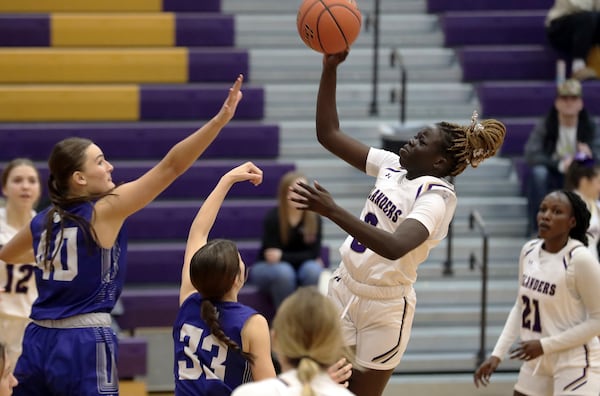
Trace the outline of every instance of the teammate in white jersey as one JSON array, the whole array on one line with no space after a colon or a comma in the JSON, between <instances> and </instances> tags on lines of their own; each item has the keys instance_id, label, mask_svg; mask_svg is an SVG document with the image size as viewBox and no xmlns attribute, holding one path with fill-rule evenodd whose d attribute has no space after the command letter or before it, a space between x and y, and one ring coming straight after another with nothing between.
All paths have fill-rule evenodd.
<instances>
[{"instance_id":1,"label":"teammate in white jersey","mask_svg":"<svg viewBox=\"0 0 600 396\"><path fill-rule=\"evenodd\" d=\"M586 232L589 226L590 214L584 201L574 192L562 190L548 193L540 205L537 217L539 237L526 243L521 252L519 263L519 290L517 298L491 356L479 366L474 375L475 386L488 384L492 375L517 338L521 340L510 353L510 357L523 361L513 395L549 396L560 395L597 396L600 392L600 344L597 336L600 332L600 290L597 283L600 278L600 265L585 246L588 242Z\"/></svg>"},{"instance_id":2,"label":"teammate in white jersey","mask_svg":"<svg viewBox=\"0 0 600 396\"><path fill-rule=\"evenodd\" d=\"M336 102L337 66L346 59L348 52L338 54L324 56L322 73L317 101L316 122L318 140L327 149L356 168L377 179L359 219L337 205L325 189L315 182L314 187L304 184L293 190L304 197L293 199L302 208L315 211L336 223L349 234L341 248L342 262L330 281L329 294L338 308L343 321L345 343L356 348L356 363L365 369L353 371L349 389L359 396L374 396L381 395L394 369L399 363L408 343L415 309L416 297L412 286L417 276L417 267L427 258L429 251L445 237L456 207L455 189L444 177L459 175L469 164L475 168L485 159L494 155L503 143L505 126L497 120L483 120L479 122L475 113L470 125L464 126L443 122L425 127L400 150L399 154L369 147L340 131Z\"/></svg>"},{"instance_id":3,"label":"teammate in white jersey","mask_svg":"<svg viewBox=\"0 0 600 396\"><path fill-rule=\"evenodd\" d=\"M14 369L17 360L21 352L21 346L24 332L29 320L32 305L37 296L35 277L33 276L34 264L16 265L0 261L0 287L4 289L0 297L0 342L5 344L7 351L7 364ZM0 246L4 245L16 234L19 229L28 225L35 213L34 208L39 201L41 189L39 174L33 162L25 158L15 158L5 166L1 176L2 186L2 193L5 198L4 207L0 207Z\"/></svg>"}]
</instances>

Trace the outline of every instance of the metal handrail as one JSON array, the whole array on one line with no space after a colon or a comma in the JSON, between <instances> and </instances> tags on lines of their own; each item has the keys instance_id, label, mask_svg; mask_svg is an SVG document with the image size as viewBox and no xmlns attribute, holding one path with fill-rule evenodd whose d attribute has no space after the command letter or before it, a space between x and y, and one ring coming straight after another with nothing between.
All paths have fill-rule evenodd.
<instances>
[{"instance_id":1,"label":"metal handrail","mask_svg":"<svg viewBox=\"0 0 600 396\"><path fill-rule=\"evenodd\" d=\"M375 0L373 13L366 18L365 25L367 31L372 24L374 33L373 36L373 55L372 78L372 98L369 111L369 115L374 116L379 114L378 105L378 90L379 68L379 61L378 57L380 44L379 40L380 30L380 0Z\"/></svg>"},{"instance_id":2,"label":"metal handrail","mask_svg":"<svg viewBox=\"0 0 600 396\"><path fill-rule=\"evenodd\" d=\"M407 81L407 72L402 55L399 50L395 47L390 54L390 66L393 67L397 64L399 68L400 73L399 80L400 84L398 96L399 108L399 117L400 125L404 125L406 118L406 101L407 91L406 87ZM391 102L395 101L396 94L394 89L391 96Z\"/></svg>"},{"instance_id":3,"label":"metal handrail","mask_svg":"<svg viewBox=\"0 0 600 396\"><path fill-rule=\"evenodd\" d=\"M472 231L476 225L477 226L482 237L482 255L481 262L478 262L474 253L471 253L470 258L470 267L472 271L478 263L479 265L482 272L481 278L482 282L481 293L480 320L480 338L479 349L477 355L477 367L485 360L486 354L485 342L486 340L487 308L487 294L488 272L488 246L489 236L483 219L478 211L474 209L469 216L469 227Z\"/></svg>"}]
</instances>

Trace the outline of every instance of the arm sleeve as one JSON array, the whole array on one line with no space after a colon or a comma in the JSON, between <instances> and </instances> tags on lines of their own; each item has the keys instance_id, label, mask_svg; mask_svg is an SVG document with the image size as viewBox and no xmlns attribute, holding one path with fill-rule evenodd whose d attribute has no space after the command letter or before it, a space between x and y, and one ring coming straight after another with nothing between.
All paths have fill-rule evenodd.
<instances>
[{"instance_id":1,"label":"arm sleeve","mask_svg":"<svg viewBox=\"0 0 600 396\"><path fill-rule=\"evenodd\" d=\"M407 218L412 218L423 224L428 230L431 236L437 228L442 222L445 216L446 210L446 202L442 196L432 191L424 194L416 200L412 210L407 216Z\"/></svg>"},{"instance_id":2,"label":"arm sleeve","mask_svg":"<svg viewBox=\"0 0 600 396\"><path fill-rule=\"evenodd\" d=\"M381 149L378 149L371 147L368 154L366 164L365 170L367 175L377 177L380 169L384 167L399 167L399 156L389 151Z\"/></svg>"},{"instance_id":3,"label":"arm sleeve","mask_svg":"<svg viewBox=\"0 0 600 396\"><path fill-rule=\"evenodd\" d=\"M499 337L493 350L492 355L497 357L502 361L509 351L511 347L520 335L521 321L521 315L522 309L520 300L517 291L517 298L508 316L503 329ZM519 269L518 284L520 285L522 281L522 265L527 247L527 243L521 250L519 261Z\"/></svg>"},{"instance_id":4,"label":"arm sleeve","mask_svg":"<svg viewBox=\"0 0 600 396\"><path fill-rule=\"evenodd\" d=\"M600 278L600 265L593 257L587 249L581 248L578 253L574 255L567 270L568 283L570 291L579 297L587 312L587 319L579 324L551 337L542 338L541 342L544 353L552 353L587 343L591 339L600 333L600 288L598 288L598 281Z\"/></svg>"},{"instance_id":5,"label":"arm sleeve","mask_svg":"<svg viewBox=\"0 0 600 396\"><path fill-rule=\"evenodd\" d=\"M502 361L515 341L519 337L520 331L520 321L521 311L519 302L517 301L511 310L503 328L501 335L500 335L492 352L492 355L497 357Z\"/></svg>"}]
</instances>

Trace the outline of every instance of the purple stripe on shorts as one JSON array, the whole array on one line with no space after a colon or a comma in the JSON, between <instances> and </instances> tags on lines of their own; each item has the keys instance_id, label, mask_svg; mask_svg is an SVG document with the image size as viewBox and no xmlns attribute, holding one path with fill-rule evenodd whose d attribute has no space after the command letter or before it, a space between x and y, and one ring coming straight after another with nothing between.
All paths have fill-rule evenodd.
<instances>
[{"instance_id":1,"label":"purple stripe on shorts","mask_svg":"<svg viewBox=\"0 0 600 396\"><path fill-rule=\"evenodd\" d=\"M163 0L163 11L180 12L190 11L195 12L220 12L221 8L221 4L220 0Z\"/></svg>"},{"instance_id":2,"label":"purple stripe on shorts","mask_svg":"<svg viewBox=\"0 0 600 396\"><path fill-rule=\"evenodd\" d=\"M170 85L144 85L140 86L141 98L141 120L157 120L210 119L219 111L227 94L226 86L222 84L214 84L208 85L203 84L178 86ZM255 120L262 119L264 115L264 93L262 88L244 86L243 91L244 97L236 109L235 120Z\"/></svg>"},{"instance_id":3,"label":"purple stripe on shorts","mask_svg":"<svg viewBox=\"0 0 600 396\"><path fill-rule=\"evenodd\" d=\"M234 46L234 19L232 15L209 14L192 14L178 13L176 16L176 46L203 46L207 47L222 46L229 47Z\"/></svg>"},{"instance_id":4,"label":"purple stripe on shorts","mask_svg":"<svg viewBox=\"0 0 600 396\"><path fill-rule=\"evenodd\" d=\"M190 82L227 82L234 81L236 77L240 74L248 75L248 54L246 50L230 49L217 49L213 50L209 49L189 49L188 62L189 74L188 78Z\"/></svg>"},{"instance_id":5,"label":"purple stripe on shorts","mask_svg":"<svg viewBox=\"0 0 600 396\"><path fill-rule=\"evenodd\" d=\"M48 14L9 15L0 15L0 46L50 46L50 19Z\"/></svg>"}]
</instances>

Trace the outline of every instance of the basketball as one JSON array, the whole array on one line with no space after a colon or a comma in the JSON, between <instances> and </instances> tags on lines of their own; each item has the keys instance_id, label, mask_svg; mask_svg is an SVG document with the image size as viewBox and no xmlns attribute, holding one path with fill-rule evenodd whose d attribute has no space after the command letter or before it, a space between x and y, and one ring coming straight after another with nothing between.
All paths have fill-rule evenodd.
<instances>
[{"instance_id":1,"label":"basketball","mask_svg":"<svg viewBox=\"0 0 600 396\"><path fill-rule=\"evenodd\" d=\"M342 52L351 46L357 38L360 32L362 17L357 4L355 0L303 0L297 15L297 26L298 32L301 38L306 45L316 51L327 54L332 54Z\"/></svg>"}]
</instances>

